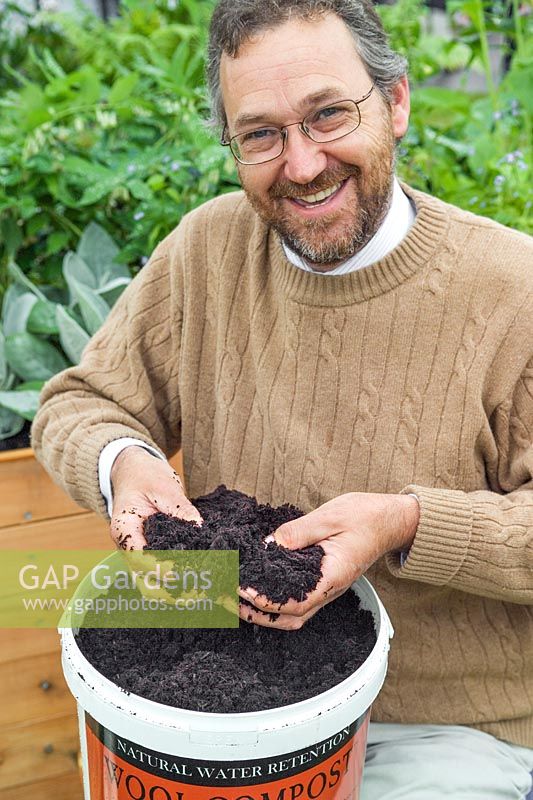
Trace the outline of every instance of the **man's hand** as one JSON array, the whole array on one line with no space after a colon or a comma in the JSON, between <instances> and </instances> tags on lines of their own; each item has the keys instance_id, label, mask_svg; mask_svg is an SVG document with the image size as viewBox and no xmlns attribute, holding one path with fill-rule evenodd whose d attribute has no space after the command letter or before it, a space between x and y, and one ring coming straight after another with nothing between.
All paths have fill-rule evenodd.
<instances>
[{"instance_id":1,"label":"man's hand","mask_svg":"<svg viewBox=\"0 0 533 800\"><path fill-rule=\"evenodd\" d=\"M242 619L264 626L293 630L299 628L324 605L340 595L379 558L389 551L406 550L411 546L419 522L419 506L415 497L408 495L350 493L336 497L304 516L280 526L273 536L278 544L291 549L299 549L314 544L321 544L325 553L322 562L322 577L314 591L302 602L291 600L281 607L273 604L249 587L241 590L240 595L252 603L258 611L242 603L239 612ZM277 619L272 620L269 614L280 614Z\"/></svg>"},{"instance_id":2,"label":"man's hand","mask_svg":"<svg viewBox=\"0 0 533 800\"><path fill-rule=\"evenodd\" d=\"M114 462L111 473L111 479L113 490L113 512L110 531L113 539L118 547L125 550L141 550L146 544L143 532L143 523L147 517L157 512L161 512L200 524L203 521L199 512L190 502L184 492L182 482L178 475L167 462L157 458L141 447L131 446L123 450Z\"/></svg>"}]
</instances>

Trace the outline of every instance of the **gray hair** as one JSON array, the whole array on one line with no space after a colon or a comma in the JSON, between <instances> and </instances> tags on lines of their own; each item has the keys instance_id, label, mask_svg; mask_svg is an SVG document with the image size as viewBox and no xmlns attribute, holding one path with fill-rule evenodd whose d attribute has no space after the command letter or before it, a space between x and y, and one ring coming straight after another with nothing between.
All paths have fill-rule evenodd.
<instances>
[{"instance_id":1,"label":"gray hair","mask_svg":"<svg viewBox=\"0 0 533 800\"><path fill-rule=\"evenodd\" d=\"M207 55L206 78L210 101L211 116L206 125L215 128L223 128L227 122L220 84L220 66L223 53L235 58L241 46L254 35L265 30L272 29L295 17L302 19L314 19L328 13L334 13L346 24L354 39L356 50L376 86L389 103L393 97L393 88L407 72L407 60L400 54L392 50L380 19L370 0L219 0L211 20Z\"/></svg>"}]
</instances>

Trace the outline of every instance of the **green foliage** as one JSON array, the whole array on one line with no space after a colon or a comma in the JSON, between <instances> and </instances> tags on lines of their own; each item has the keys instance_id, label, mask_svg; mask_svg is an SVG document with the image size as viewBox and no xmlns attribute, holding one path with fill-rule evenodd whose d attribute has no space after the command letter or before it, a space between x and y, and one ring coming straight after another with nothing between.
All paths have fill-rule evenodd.
<instances>
[{"instance_id":1,"label":"green foliage","mask_svg":"<svg viewBox=\"0 0 533 800\"><path fill-rule=\"evenodd\" d=\"M379 7L385 26L390 32L393 46L408 57L413 88L410 128L399 150L398 171L402 178L412 185L454 204L529 233L533 233L532 194L533 178L532 171L533 63L532 8L517 2L484 2L480 0L447 0L448 20L453 30L453 40L427 34L428 14L420 0L400 0L391 6ZM460 88L453 89L432 85L434 79L458 69L476 72L483 76L487 90L476 93ZM510 60L510 68L501 82L496 84L489 58L491 41L500 58Z\"/></svg>"},{"instance_id":2,"label":"green foliage","mask_svg":"<svg viewBox=\"0 0 533 800\"><path fill-rule=\"evenodd\" d=\"M15 435L22 427L25 420L32 420L38 406L39 393L45 381L69 366L79 362L84 347L106 318L112 305L131 280L128 270L118 261L119 253L116 244L98 224L90 223L82 234L76 253L68 251L63 260L64 289L59 291L49 286L37 287L13 261L7 268L13 281L4 295L0 331L0 439Z\"/></svg>"},{"instance_id":3,"label":"green foliage","mask_svg":"<svg viewBox=\"0 0 533 800\"><path fill-rule=\"evenodd\" d=\"M236 187L233 162L202 125L206 105L202 87L205 38L211 3L182 0L170 11L171 3L147 3L128 0L122 5L122 16L108 25L90 14L45 13L18 15L18 37L6 20L9 4L0 11L0 136L0 293L8 285L7 264L14 259L36 285L45 283L62 288L62 254L74 247L83 229L93 220L110 232L121 248L121 260L134 270L140 266L158 241L172 229L183 214L214 194Z\"/></svg>"}]
</instances>

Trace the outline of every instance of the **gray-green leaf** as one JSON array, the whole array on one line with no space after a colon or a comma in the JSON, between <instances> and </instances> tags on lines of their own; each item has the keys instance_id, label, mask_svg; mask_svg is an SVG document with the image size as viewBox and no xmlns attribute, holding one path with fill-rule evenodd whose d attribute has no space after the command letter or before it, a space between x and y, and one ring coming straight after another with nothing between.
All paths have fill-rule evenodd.
<instances>
[{"instance_id":1,"label":"gray-green leaf","mask_svg":"<svg viewBox=\"0 0 533 800\"><path fill-rule=\"evenodd\" d=\"M98 294L105 300L108 305L112 308L126 287L131 282L131 278L122 277L113 279L97 290Z\"/></svg>"},{"instance_id":2,"label":"gray-green leaf","mask_svg":"<svg viewBox=\"0 0 533 800\"><path fill-rule=\"evenodd\" d=\"M5 354L8 365L22 379L26 381L37 380L46 380L66 368L68 364L63 356L50 342L43 340L28 332L9 335L5 341Z\"/></svg>"},{"instance_id":3,"label":"gray-green leaf","mask_svg":"<svg viewBox=\"0 0 533 800\"><path fill-rule=\"evenodd\" d=\"M6 336L25 331L29 317L34 306L38 301L36 296L29 292L20 293L20 286L18 291L10 291L15 288L12 284L7 291L4 299L3 314L3 331Z\"/></svg>"},{"instance_id":4,"label":"gray-green leaf","mask_svg":"<svg viewBox=\"0 0 533 800\"><path fill-rule=\"evenodd\" d=\"M47 301L37 300L32 308L28 318L26 327L29 332L38 334L53 335L57 335L59 331L56 320L56 305Z\"/></svg>"},{"instance_id":5,"label":"gray-green leaf","mask_svg":"<svg viewBox=\"0 0 533 800\"><path fill-rule=\"evenodd\" d=\"M62 271L71 293L72 299L76 298L73 286L73 282L78 282L93 289L97 289L98 283L97 278L89 266L79 254L70 251L64 256Z\"/></svg>"},{"instance_id":6,"label":"gray-green leaf","mask_svg":"<svg viewBox=\"0 0 533 800\"><path fill-rule=\"evenodd\" d=\"M71 278L71 287L79 307L85 325L88 331L92 336L101 326L105 320L110 310L107 304L95 291Z\"/></svg>"},{"instance_id":7,"label":"gray-green leaf","mask_svg":"<svg viewBox=\"0 0 533 800\"><path fill-rule=\"evenodd\" d=\"M32 421L39 407L39 391L33 390L26 390L20 391L16 390L14 391L0 391L0 406L22 417L27 420Z\"/></svg>"},{"instance_id":8,"label":"gray-green leaf","mask_svg":"<svg viewBox=\"0 0 533 800\"><path fill-rule=\"evenodd\" d=\"M42 291L31 282L15 262L10 262L8 265L8 274L18 283L26 288L37 297L42 300L46 300L46 298Z\"/></svg>"},{"instance_id":9,"label":"gray-green leaf","mask_svg":"<svg viewBox=\"0 0 533 800\"><path fill-rule=\"evenodd\" d=\"M21 431L24 425L24 419L20 416L5 408L0 407L0 441L14 436Z\"/></svg>"},{"instance_id":10,"label":"gray-green leaf","mask_svg":"<svg viewBox=\"0 0 533 800\"><path fill-rule=\"evenodd\" d=\"M87 284L94 288L101 288L111 280L119 278L130 279L130 273L126 265L114 262L120 250L105 229L93 222L88 225L82 235L77 249L77 253L89 267L95 278L95 284Z\"/></svg>"},{"instance_id":11,"label":"gray-green leaf","mask_svg":"<svg viewBox=\"0 0 533 800\"><path fill-rule=\"evenodd\" d=\"M82 352L90 338L86 332L67 311L64 307L57 306L56 311L56 318L59 330L59 337L62 348L72 362L76 365L81 359Z\"/></svg>"}]
</instances>

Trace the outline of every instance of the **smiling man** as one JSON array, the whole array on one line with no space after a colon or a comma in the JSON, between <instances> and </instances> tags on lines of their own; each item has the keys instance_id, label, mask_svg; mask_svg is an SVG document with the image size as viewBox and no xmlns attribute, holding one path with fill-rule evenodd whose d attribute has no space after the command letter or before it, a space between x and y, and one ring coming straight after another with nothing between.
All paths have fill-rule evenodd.
<instances>
[{"instance_id":1,"label":"smiling man","mask_svg":"<svg viewBox=\"0 0 533 800\"><path fill-rule=\"evenodd\" d=\"M389 612L395 629L388 676L373 709L362 796L363 800L497 800L522 800L530 789L533 764L533 293L532 244L529 238L399 183L395 176L395 146L408 127L409 95L405 59L392 51L371 3L363 0L220 0L209 32L208 75L213 124L235 157L244 191L214 199L185 217L158 248L86 348L81 364L52 379L44 389L32 441L45 466L79 503L111 516L111 534L119 546L143 547L142 519L158 510L202 522L164 457L182 448L189 492L196 497L224 483L272 504L294 503L306 513L273 534L278 543L296 549L319 542L324 550L321 582L307 598L278 608L243 586L241 616L248 622L294 631L366 571Z\"/></svg>"},{"instance_id":2,"label":"smiling man","mask_svg":"<svg viewBox=\"0 0 533 800\"><path fill-rule=\"evenodd\" d=\"M318 271L328 272L361 250L377 232L390 206L393 186L395 142L406 133L409 107L409 88L404 74L391 89L391 101L387 102L374 84L355 49L353 36L339 16L328 14L319 21L290 19L278 28L274 37L264 31L242 45L236 58L223 52L220 64L220 85L224 99L224 136L237 160L240 179L249 200L261 218L277 232L288 247Z\"/></svg>"}]
</instances>

